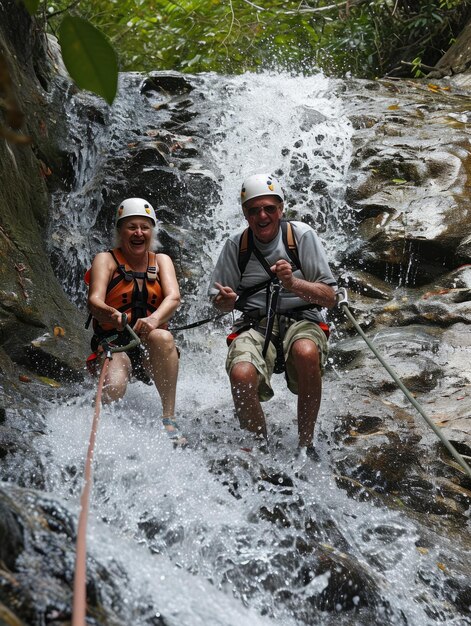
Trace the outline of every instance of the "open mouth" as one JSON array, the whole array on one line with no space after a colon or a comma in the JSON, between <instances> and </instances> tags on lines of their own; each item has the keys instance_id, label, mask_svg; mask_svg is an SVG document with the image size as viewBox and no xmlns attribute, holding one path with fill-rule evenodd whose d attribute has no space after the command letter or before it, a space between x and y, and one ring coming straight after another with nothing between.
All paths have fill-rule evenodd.
<instances>
[{"instance_id":1,"label":"open mouth","mask_svg":"<svg viewBox=\"0 0 471 626\"><path fill-rule=\"evenodd\" d=\"M258 224L258 228L264 229L265 228L269 226L270 226L270 222L262 222Z\"/></svg>"}]
</instances>

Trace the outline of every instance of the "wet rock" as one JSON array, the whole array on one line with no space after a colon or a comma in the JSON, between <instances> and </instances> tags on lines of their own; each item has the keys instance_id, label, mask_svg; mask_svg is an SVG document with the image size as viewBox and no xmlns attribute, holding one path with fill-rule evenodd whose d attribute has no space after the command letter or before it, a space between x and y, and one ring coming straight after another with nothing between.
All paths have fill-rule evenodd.
<instances>
[{"instance_id":1,"label":"wet rock","mask_svg":"<svg viewBox=\"0 0 471 626\"><path fill-rule=\"evenodd\" d=\"M439 344L439 340L421 327L411 326L379 331L370 337L372 342L385 362L394 370L396 374L411 391L423 391L434 388L443 373L441 369L435 362L431 355L437 352ZM338 357L338 363L340 367L347 367L351 370L362 370L367 385L379 391L395 388L396 384L385 368L381 366L375 355L371 352L365 352L365 341L360 337L339 341L332 353Z\"/></svg>"},{"instance_id":2,"label":"wet rock","mask_svg":"<svg viewBox=\"0 0 471 626\"><path fill-rule=\"evenodd\" d=\"M6 567L12 570L18 557L21 553L24 547L23 529L12 509L13 502L8 497L5 493L0 493L0 560Z\"/></svg>"},{"instance_id":3,"label":"wet rock","mask_svg":"<svg viewBox=\"0 0 471 626\"><path fill-rule=\"evenodd\" d=\"M443 271L443 266L451 268L457 259L454 252L462 244L459 259L466 260L466 242L463 238L462 225L469 219L470 209L469 195L464 190L468 174L468 157L464 150L462 129L453 125L452 118L446 118L446 111L453 115L451 103L442 98L440 107L428 111L426 121L420 117L421 107L429 105L427 94L418 86L406 93L400 85L390 85L385 81L376 86L377 96L383 101L383 114L375 119L376 138L359 124L353 139L356 148L350 174L348 198L359 226L360 236L363 241L359 255L350 259L362 258L367 264L367 269L380 277L386 276L389 270L391 281L401 285L424 284L432 275L439 276ZM378 102L359 97L353 108L357 120L361 116L368 118L369 108L376 110ZM446 129L446 139L443 143L443 133Z\"/></svg>"},{"instance_id":4,"label":"wet rock","mask_svg":"<svg viewBox=\"0 0 471 626\"><path fill-rule=\"evenodd\" d=\"M192 91L193 87L192 83L188 79L178 72L166 71L162 72L152 72L143 81L141 87L141 92L146 93L153 90L161 91L165 93L174 94L188 93Z\"/></svg>"},{"instance_id":5,"label":"wet rock","mask_svg":"<svg viewBox=\"0 0 471 626\"><path fill-rule=\"evenodd\" d=\"M471 263L471 235L464 238L459 244L456 250L456 257L458 262L465 263Z\"/></svg>"},{"instance_id":6,"label":"wet rock","mask_svg":"<svg viewBox=\"0 0 471 626\"><path fill-rule=\"evenodd\" d=\"M339 286L343 287L355 294L359 294L363 297L388 300L393 297L394 289L390 284L366 272L359 270L344 270L338 279Z\"/></svg>"},{"instance_id":7,"label":"wet rock","mask_svg":"<svg viewBox=\"0 0 471 626\"><path fill-rule=\"evenodd\" d=\"M52 329L56 323L68 329L67 337L63 343L63 360L67 362L77 356L77 344L69 341L74 335L77 339L82 332L77 322L77 315L55 278L47 255L44 233L49 213L48 176L43 176L47 170L56 170L56 164L62 161L59 135L65 125L61 122L55 124L55 119L62 120L63 116L55 111L45 89L53 77L39 70L48 66L43 38L24 9L19 8L13 3L2 7L2 28L0 34L0 47L8 58L8 66L16 98L20 102L25 123L20 132L31 137L31 145L19 145L2 142L0 149L0 159L3 166L0 170L0 289L2 294L0 309L0 344L14 362L26 357L24 345L38 334L38 328ZM48 128L53 128L57 135L49 134ZM14 23L14 33L7 28Z\"/></svg>"},{"instance_id":8,"label":"wet rock","mask_svg":"<svg viewBox=\"0 0 471 626\"><path fill-rule=\"evenodd\" d=\"M4 555L11 571L0 570L0 600L21 624L56 623L70 621L72 605L72 587L75 557L75 531L71 516L62 506L50 499L32 491L11 486L0 489L0 507L2 511L2 521L0 528L3 550L11 549ZM137 602L135 608L128 609L122 601L115 581L125 575L114 562L109 562L106 568L88 558L87 565L87 613L94 623L113 626L125 623L137 623L134 611L142 611L141 602Z\"/></svg>"},{"instance_id":9,"label":"wet rock","mask_svg":"<svg viewBox=\"0 0 471 626\"><path fill-rule=\"evenodd\" d=\"M309 559L310 563L302 566L295 582L296 586L304 587L302 594L308 603L314 606L317 610L333 612L350 611L354 613L361 608L378 602L376 581L361 565L346 554L341 552L326 544L317 547L316 554L316 561Z\"/></svg>"}]
</instances>

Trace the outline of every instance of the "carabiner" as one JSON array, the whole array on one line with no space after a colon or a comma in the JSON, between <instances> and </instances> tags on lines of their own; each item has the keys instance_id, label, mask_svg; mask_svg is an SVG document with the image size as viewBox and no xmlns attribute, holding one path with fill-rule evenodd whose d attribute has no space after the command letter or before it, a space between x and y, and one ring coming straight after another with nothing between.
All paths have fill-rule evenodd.
<instances>
[{"instance_id":1,"label":"carabiner","mask_svg":"<svg viewBox=\"0 0 471 626\"><path fill-rule=\"evenodd\" d=\"M337 303L336 301L337 306L339 306L344 305L348 307L348 296L346 288L342 287L337 289L336 297Z\"/></svg>"}]
</instances>

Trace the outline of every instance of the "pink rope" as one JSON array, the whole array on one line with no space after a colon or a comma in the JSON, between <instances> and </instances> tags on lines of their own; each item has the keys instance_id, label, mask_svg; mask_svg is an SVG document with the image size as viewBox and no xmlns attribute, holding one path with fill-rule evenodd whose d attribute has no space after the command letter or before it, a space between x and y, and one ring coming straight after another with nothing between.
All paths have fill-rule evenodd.
<instances>
[{"instance_id":1,"label":"pink rope","mask_svg":"<svg viewBox=\"0 0 471 626\"><path fill-rule=\"evenodd\" d=\"M86 537L90 492L92 484L92 472L93 458L98 427L100 412L102 391L106 374L108 367L110 358L106 356L101 370L95 402L95 409L85 466L85 470L84 474L85 482L81 496L81 508L78 525L77 535L75 568L73 592L72 622L72 626L86 626Z\"/></svg>"}]
</instances>

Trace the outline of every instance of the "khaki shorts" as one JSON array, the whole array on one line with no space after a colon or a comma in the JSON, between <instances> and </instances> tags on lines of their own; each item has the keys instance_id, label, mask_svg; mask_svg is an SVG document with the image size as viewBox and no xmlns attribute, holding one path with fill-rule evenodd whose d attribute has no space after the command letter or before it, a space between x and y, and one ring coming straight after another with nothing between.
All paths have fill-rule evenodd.
<instances>
[{"instance_id":1,"label":"khaki shorts","mask_svg":"<svg viewBox=\"0 0 471 626\"><path fill-rule=\"evenodd\" d=\"M259 383L258 394L260 401L268 401L274 394L270 382L273 373L276 356L275 346L270 342L265 359L262 354L265 339L262 334L252 328L241 333L230 345L226 361L226 370L229 375L233 366L240 362L251 362L259 373ZM308 320L289 321L283 342L283 348L286 364L286 376L288 387L293 393L297 394L298 390L297 375L291 355L291 348L296 340L306 338L311 340L318 346L321 374L324 370L328 354L328 344L326 335L316 323ZM277 331L277 326L275 321L274 331Z\"/></svg>"}]
</instances>

